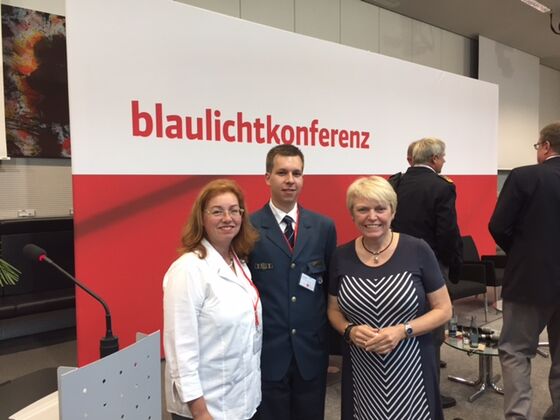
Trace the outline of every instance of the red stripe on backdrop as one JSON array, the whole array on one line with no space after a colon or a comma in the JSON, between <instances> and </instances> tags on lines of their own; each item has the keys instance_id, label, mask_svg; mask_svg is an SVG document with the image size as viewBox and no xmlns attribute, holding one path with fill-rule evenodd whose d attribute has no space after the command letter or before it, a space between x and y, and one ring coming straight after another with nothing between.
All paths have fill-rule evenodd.
<instances>
[{"instance_id":1,"label":"red stripe on backdrop","mask_svg":"<svg viewBox=\"0 0 560 420\"><path fill-rule=\"evenodd\" d=\"M179 237L195 197L202 186L216 176L103 175L74 175L73 179L76 249L76 276L105 299L112 311L114 333L119 336L121 348L133 343L136 331L151 332L162 328L162 278L169 265L178 255ZM494 253L495 246L487 231L487 224L496 200L496 176L454 176L458 194L457 206L462 234L469 234L474 237L481 253ZM337 224L339 244L349 241L357 234L345 206L345 190L357 176L339 175L307 175L301 199L303 207L331 216ZM77 306L78 365L82 366L99 358L99 340L104 334L104 313L100 305L78 290ZM246 193L249 210L254 211L264 205L269 197L263 176L232 176L242 187Z\"/></svg>"}]
</instances>

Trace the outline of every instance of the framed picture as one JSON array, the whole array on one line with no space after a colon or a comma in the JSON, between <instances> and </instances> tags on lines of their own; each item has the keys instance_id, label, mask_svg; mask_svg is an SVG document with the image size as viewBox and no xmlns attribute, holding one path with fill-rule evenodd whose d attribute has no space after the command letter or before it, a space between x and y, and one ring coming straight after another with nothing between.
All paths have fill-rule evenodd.
<instances>
[{"instance_id":1,"label":"framed picture","mask_svg":"<svg viewBox=\"0 0 560 420\"><path fill-rule=\"evenodd\" d=\"M2 5L2 33L6 134L8 157L70 158L70 138L66 46L65 17L12 6Z\"/></svg>"}]
</instances>

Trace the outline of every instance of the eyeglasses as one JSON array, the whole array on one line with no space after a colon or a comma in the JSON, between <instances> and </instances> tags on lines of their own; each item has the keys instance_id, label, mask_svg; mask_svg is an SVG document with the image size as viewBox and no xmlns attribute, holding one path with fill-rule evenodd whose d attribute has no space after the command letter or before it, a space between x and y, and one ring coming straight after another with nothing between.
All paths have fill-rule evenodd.
<instances>
[{"instance_id":1,"label":"eyeglasses","mask_svg":"<svg viewBox=\"0 0 560 420\"><path fill-rule=\"evenodd\" d=\"M545 141L543 142L538 142L534 144L533 145L534 149L537 150L541 147L543 147L541 146L547 142Z\"/></svg>"},{"instance_id":2,"label":"eyeglasses","mask_svg":"<svg viewBox=\"0 0 560 420\"><path fill-rule=\"evenodd\" d=\"M228 210L220 208L214 208L209 210L205 210L206 213L215 218L223 218L226 214L230 214L228 215L233 218L240 217L244 214L245 209L241 208L235 208Z\"/></svg>"}]
</instances>

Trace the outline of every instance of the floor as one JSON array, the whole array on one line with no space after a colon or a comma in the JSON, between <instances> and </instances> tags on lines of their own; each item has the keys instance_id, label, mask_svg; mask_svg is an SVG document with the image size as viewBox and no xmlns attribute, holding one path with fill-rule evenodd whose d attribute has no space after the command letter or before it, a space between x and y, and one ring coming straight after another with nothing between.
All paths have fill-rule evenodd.
<instances>
[{"instance_id":1,"label":"floor","mask_svg":"<svg viewBox=\"0 0 560 420\"><path fill-rule=\"evenodd\" d=\"M76 366L76 344L74 330L63 330L19 339L6 340L0 343L0 386L4 382L46 367L65 365L66 366ZM444 345L442 349L442 359L447 362L447 367L441 370L441 391L445 394L456 398L457 406L444 411L446 419L503 419L502 411L503 397L493 392L488 392L472 403L466 399L475 391L472 387L447 380L448 374L470 378L476 378L478 370L478 356L470 356L466 353ZM547 377L551 359L538 356L533 361L532 381L534 391L533 418L541 418L550 403L550 397L547 386ZM455 302L455 309L460 324L474 315L480 323L499 331L501 326L501 314L490 308L487 324L484 319L483 304L474 298ZM340 373L330 373L328 380L325 420L340 419ZM500 375L500 368L498 358L494 358L494 373ZM332 367L340 366L340 360L336 357L331 360ZM164 411L161 417L165 420L170 418ZM544 333L541 339L546 340Z\"/></svg>"}]
</instances>

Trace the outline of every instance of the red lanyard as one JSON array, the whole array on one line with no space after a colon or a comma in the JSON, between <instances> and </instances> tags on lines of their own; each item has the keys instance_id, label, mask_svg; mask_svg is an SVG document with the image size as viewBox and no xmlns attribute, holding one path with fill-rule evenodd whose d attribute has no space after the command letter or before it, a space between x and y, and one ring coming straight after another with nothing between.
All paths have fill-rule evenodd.
<instances>
[{"instance_id":1,"label":"red lanyard","mask_svg":"<svg viewBox=\"0 0 560 420\"><path fill-rule=\"evenodd\" d=\"M242 266L240 261L235 253L232 253L236 264L237 264L244 276L255 291L257 297L256 301L252 302L255 316L255 322L256 326L259 326L258 308L258 304L260 299L260 295L258 290L251 279L244 270Z\"/></svg>"}]
</instances>

